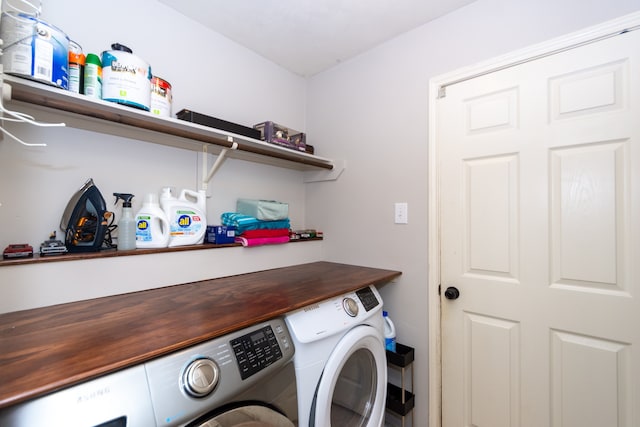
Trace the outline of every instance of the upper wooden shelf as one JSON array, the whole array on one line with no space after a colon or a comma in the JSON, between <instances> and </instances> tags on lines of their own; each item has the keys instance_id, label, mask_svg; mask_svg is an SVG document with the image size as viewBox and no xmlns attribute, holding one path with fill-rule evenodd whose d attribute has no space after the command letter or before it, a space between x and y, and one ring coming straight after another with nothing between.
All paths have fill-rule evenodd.
<instances>
[{"instance_id":1,"label":"upper wooden shelf","mask_svg":"<svg viewBox=\"0 0 640 427\"><path fill-rule=\"evenodd\" d=\"M148 112L110 102L98 100L26 79L4 74L1 79L11 87L10 102L16 104L25 103L33 107L58 114L67 125L78 128L137 139L181 148L218 154L227 148L227 157L274 165L281 167L305 171L330 171L335 167L332 160L288 149L247 137L173 118L167 118L154 116ZM236 142L238 149L231 149ZM3 93L3 97L7 99L7 94Z\"/></svg>"}]
</instances>

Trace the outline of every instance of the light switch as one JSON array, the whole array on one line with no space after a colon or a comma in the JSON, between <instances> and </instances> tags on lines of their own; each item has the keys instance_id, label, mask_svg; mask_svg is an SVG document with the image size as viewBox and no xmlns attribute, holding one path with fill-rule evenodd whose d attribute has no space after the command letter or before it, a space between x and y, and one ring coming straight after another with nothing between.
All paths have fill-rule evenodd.
<instances>
[{"instance_id":1,"label":"light switch","mask_svg":"<svg viewBox=\"0 0 640 427\"><path fill-rule=\"evenodd\" d=\"M408 224L408 204L405 202L401 203L395 203L395 221L393 221L397 224Z\"/></svg>"}]
</instances>

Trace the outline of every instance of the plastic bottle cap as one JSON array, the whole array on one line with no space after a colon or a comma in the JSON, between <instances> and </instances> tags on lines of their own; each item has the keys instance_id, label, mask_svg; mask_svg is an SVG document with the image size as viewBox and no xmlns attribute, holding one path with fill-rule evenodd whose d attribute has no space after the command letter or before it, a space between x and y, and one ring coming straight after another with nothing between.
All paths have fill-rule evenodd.
<instances>
[{"instance_id":1,"label":"plastic bottle cap","mask_svg":"<svg viewBox=\"0 0 640 427\"><path fill-rule=\"evenodd\" d=\"M69 63L74 64L85 65L85 61L86 61L85 55L82 53L76 53L69 51Z\"/></svg>"},{"instance_id":2,"label":"plastic bottle cap","mask_svg":"<svg viewBox=\"0 0 640 427\"><path fill-rule=\"evenodd\" d=\"M91 53L88 53L86 57L86 64L91 64L96 65L100 67L102 66L101 60L99 56L95 54Z\"/></svg>"},{"instance_id":3,"label":"plastic bottle cap","mask_svg":"<svg viewBox=\"0 0 640 427\"><path fill-rule=\"evenodd\" d=\"M149 193L145 195L144 202L146 204L152 204L156 205L159 203L158 200L158 195L155 193Z\"/></svg>"},{"instance_id":4,"label":"plastic bottle cap","mask_svg":"<svg viewBox=\"0 0 640 427\"><path fill-rule=\"evenodd\" d=\"M112 43L111 46L112 50L123 51L128 53L132 53L132 50L128 47L124 45L122 45L118 43Z\"/></svg>"}]
</instances>

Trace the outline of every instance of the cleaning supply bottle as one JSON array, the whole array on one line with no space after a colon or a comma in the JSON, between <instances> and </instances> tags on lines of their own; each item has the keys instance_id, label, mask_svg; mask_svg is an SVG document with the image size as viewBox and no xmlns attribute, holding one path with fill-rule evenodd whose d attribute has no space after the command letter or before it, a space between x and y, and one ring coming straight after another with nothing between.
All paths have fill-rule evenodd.
<instances>
[{"instance_id":1,"label":"cleaning supply bottle","mask_svg":"<svg viewBox=\"0 0 640 427\"><path fill-rule=\"evenodd\" d=\"M163 248L168 246L170 236L168 219L165 213L161 208L159 202L157 193L148 193L145 197L142 207L137 213L135 218L136 230L136 248Z\"/></svg>"},{"instance_id":2,"label":"cleaning supply bottle","mask_svg":"<svg viewBox=\"0 0 640 427\"><path fill-rule=\"evenodd\" d=\"M118 224L118 239L117 250L132 250L136 248L136 228L134 216L133 214L131 201L134 196L133 194L123 193L112 193L116 198L116 203L120 198L123 202L122 214Z\"/></svg>"},{"instance_id":3,"label":"cleaning supply bottle","mask_svg":"<svg viewBox=\"0 0 640 427\"><path fill-rule=\"evenodd\" d=\"M396 332L395 327L393 323L389 317L387 311L383 311L384 326L385 344L385 349L394 352L396 351Z\"/></svg>"},{"instance_id":4,"label":"cleaning supply bottle","mask_svg":"<svg viewBox=\"0 0 640 427\"><path fill-rule=\"evenodd\" d=\"M172 195L170 187L164 187L160 199L160 204L168 218L169 222L170 237L168 246L172 247L199 244L203 243L207 225L206 218L206 195L203 190L195 191L184 189L177 199ZM195 201L188 199L192 197Z\"/></svg>"}]
</instances>

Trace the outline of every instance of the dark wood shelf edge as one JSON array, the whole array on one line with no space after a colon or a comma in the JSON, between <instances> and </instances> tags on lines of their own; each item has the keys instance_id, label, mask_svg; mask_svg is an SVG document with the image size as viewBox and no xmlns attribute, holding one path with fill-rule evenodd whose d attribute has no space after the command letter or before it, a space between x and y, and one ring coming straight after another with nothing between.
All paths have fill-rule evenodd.
<instances>
[{"instance_id":1,"label":"dark wood shelf edge","mask_svg":"<svg viewBox=\"0 0 640 427\"><path fill-rule=\"evenodd\" d=\"M105 122L124 125L133 129L143 130L209 144L228 149L234 145L227 138L228 133L224 131L173 118L164 118L156 117L146 112L106 101L97 100L80 95L74 94L52 86L48 86L15 76L4 76L5 81L12 87L11 96L12 100L52 110L75 114L81 117L97 119ZM237 150L255 154L268 158L272 158L320 169L333 170L333 164L327 159L269 144L258 140L239 136L234 138L238 145Z\"/></svg>"},{"instance_id":2,"label":"dark wood shelf edge","mask_svg":"<svg viewBox=\"0 0 640 427\"><path fill-rule=\"evenodd\" d=\"M181 246L177 247L149 249L137 249L126 251L118 251L115 249L108 249L97 252L75 253L71 253L60 255L41 256L35 253L33 257L16 259L0 260L0 267L51 262L59 262L89 259L118 257L121 256L133 256L177 252L200 250L219 249L233 247L242 247L241 243L219 244L210 244L206 244ZM324 238L309 238L307 239L292 240L287 243L295 243L311 241L320 241ZM266 247L271 245L262 245Z\"/></svg>"}]
</instances>

